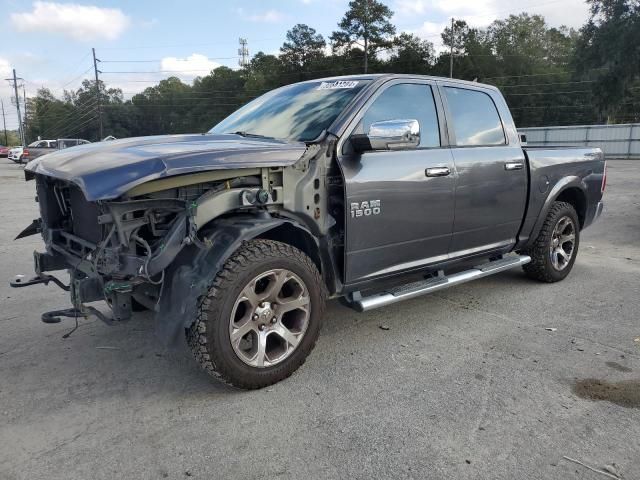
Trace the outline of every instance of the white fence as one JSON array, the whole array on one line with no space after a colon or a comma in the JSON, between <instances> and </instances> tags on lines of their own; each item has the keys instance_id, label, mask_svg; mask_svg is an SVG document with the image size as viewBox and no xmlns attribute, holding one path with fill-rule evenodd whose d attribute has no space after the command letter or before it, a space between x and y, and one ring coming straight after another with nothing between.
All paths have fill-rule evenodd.
<instances>
[{"instance_id":1,"label":"white fence","mask_svg":"<svg viewBox=\"0 0 640 480\"><path fill-rule=\"evenodd\" d=\"M617 158L640 159L640 124L598 125L523 128L518 131L527 136L528 145L537 146L557 145L598 147L602 149L606 158Z\"/></svg>"}]
</instances>

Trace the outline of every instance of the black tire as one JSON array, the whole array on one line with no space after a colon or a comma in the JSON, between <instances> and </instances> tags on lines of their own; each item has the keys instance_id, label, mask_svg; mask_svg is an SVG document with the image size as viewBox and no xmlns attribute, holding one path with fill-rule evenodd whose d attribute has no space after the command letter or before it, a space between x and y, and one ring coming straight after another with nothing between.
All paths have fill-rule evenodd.
<instances>
[{"instance_id":1,"label":"black tire","mask_svg":"<svg viewBox=\"0 0 640 480\"><path fill-rule=\"evenodd\" d=\"M268 240L254 240L246 242L225 263L213 280L207 295L200 299L196 321L186 331L187 341L197 361L205 371L214 377L233 386L245 389L254 389L266 387L287 378L303 364L315 345L320 331L326 300L326 293L321 276L316 266L308 256L294 247L284 243ZM288 357L274 365L261 368L249 365L242 361L233 349L229 334L230 322L236 300L245 287L257 276L273 269L286 269L299 277L305 284L309 297L309 312L306 329L299 343Z\"/></svg>"},{"instance_id":2,"label":"black tire","mask_svg":"<svg viewBox=\"0 0 640 480\"><path fill-rule=\"evenodd\" d=\"M532 260L529 264L522 266L528 277L542 282L551 283L560 281L567 277L574 265L578 252L580 232L580 225L577 213L571 204L564 202L554 202L536 239L530 247L520 253L530 256ZM574 239L570 257L561 269L557 268L553 263L551 251L554 232L560 221L566 218L568 218L572 221Z\"/></svg>"}]
</instances>

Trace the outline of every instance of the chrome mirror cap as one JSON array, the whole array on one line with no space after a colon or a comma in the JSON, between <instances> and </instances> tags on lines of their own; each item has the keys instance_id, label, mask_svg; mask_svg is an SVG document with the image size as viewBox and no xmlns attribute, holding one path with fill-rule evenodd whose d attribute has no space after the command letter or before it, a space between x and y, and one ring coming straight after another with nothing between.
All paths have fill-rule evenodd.
<instances>
[{"instance_id":1,"label":"chrome mirror cap","mask_svg":"<svg viewBox=\"0 0 640 480\"><path fill-rule=\"evenodd\" d=\"M396 119L392 120L380 121L372 124L369 129L368 136L372 149L377 150L392 150L414 148L418 146L420 142L420 126L418 120L412 119Z\"/></svg>"},{"instance_id":2,"label":"chrome mirror cap","mask_svg":"<svg viewBox=\"0 0 640 480\"><path fill-rule=\"evenodd\" d=\"M376 150L397 150L410 149L418 147L420 143L420 126L418 120L412 119L395 119L376 122L371 124L366 134L357 134L350 136L351 144L356 152L362 152Z\"/></svg>"}]
</instances>

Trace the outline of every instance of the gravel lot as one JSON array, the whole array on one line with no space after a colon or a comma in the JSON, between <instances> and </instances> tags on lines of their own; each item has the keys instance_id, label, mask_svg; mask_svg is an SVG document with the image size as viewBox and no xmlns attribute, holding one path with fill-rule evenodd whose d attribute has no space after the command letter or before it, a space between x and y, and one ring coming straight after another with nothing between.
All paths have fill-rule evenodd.
<instances>
[{"instance_id":1,"label":"gravel lot","mask_svg":"<svg viewBox=\"0 0 640 480\"><path fill-rule=\"evenodd\" d=\"M606 477L563 459L564 455L598 468L615 463L626 479L640 478L640 342L633 342L640 334L640 161L610 161L605 213L599 222L585 232L573 275L558 285L532 283L517 270L366 314L358 314L334 302L329 307L320 341L305 365L288 380L262 391L242 392L217 384L200 371L185 351L166 351L153 336L153 324L149 315L113 328L93 319L81 321L80 328L67 340L61 338L73 324L44 325L39 318L43 310L68 306L67 295L52 285L13 290L7 284L15 273L32 274L31 252L43 244L37 236L13 242L12 238L37 215L33 183L24 184L20 167L0 158L0 371L0 479L136 479L391 478L518 479L561 478L600 479ZM584 379L611 382L611 389L599 394L617 403L588 399L598 385Z\"/></svg>"}]
</instances>

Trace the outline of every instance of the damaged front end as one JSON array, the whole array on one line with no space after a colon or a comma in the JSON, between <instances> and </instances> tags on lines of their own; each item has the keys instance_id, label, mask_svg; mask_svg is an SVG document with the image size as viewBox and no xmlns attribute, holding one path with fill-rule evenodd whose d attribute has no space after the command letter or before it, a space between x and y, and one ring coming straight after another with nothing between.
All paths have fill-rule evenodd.
<instances>
[{"instance_id":1,"label":"damaged front end","mask_svg":"<svg viewBox=\"0 0 640 480\"><path fill-rule=\"evenodd\" d=\"M83 191L74 183L40 174L34 175L41 217L19 234L17 239L41 232L46 246L46 253L34 252L35 277L30 280L18 277L11 284L14 288L52 282L69 291L73 308L44 313L42 319L48 323L59 321L59 316L79 316L96 315L107 323L129 320L133 310L147 309L159 312L159 303L168 267L185 248L189 247L191 253L210 250L213 244L211 239L198 233L201 226L227 211L249 209L276 203L280 186L271 179L266 190L261 169L209 172L153 181L134 188L116 200L87 201ZM86 304L104 299L112 310L111 317ZM46 272L69 270L70 280L69 286ZM282 178L274 172L270 178Z\"/></svg>"}]
</instances>

